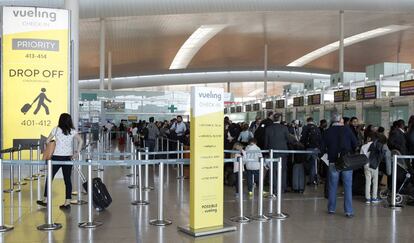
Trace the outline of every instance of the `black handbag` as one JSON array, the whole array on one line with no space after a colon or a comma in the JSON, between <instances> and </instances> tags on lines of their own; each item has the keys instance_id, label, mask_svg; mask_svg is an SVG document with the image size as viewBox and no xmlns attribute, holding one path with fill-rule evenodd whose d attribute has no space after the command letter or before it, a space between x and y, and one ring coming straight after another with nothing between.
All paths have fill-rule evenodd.
<instances>
[{"instance_id":1,"label":"black handbag","mask_svg":"<svg viewBox=\"0 0 414 243\"><path fill-rule=\"evenodd\" d=\"M341 172L342 171L349 171L358 169L362 167L366 164L370 162L369 161L366 155L362 154L358 154L346 153L341 152L338 157L338 158L335 162L335 166L337 171ZM341 149L339 150L343 151L342 146L343 142L343 138L344 128L342 128L339 135L339 141Z\"/></svg>"}]
</instances>

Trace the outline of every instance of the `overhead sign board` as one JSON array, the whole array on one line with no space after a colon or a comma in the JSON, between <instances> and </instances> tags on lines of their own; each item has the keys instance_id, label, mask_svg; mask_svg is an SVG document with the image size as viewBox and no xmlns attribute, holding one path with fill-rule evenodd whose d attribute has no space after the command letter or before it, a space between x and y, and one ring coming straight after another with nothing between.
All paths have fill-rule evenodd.
<instances>
[{"instance_id":1,"label":"overhead sign board","mask_svg":"<svg viewBox=\"0 0 414 243\"><path fill-rule=\"evenodd\" d=\"M237 106L236 108L236 112L239 113L243 112L242 111L242 106Z\"/></svg>"},{"instance_id":2,"label":"overhead sign board","mask_svg":"<svg viewBox=\"0 0 414 243\"><path fill-rule=\"evenodd\" d=\"M274 102L272 101L267 101L265 104L265 108L268 109L274 109Z\"/></svg>"},{"instance_id":3,"label":"overhead sign board","mask_svg":"<svg viewBox=\"0 0 414 243\"><path fill-rule=\"evenodd\" d=\"M356 100L363 100L376 99L377 97L377 86L375 85L370 86L357 88L356 95Z\"/></svg>"},{"instance_id":4,"label":"overhead sign board","mask_svg":"<svg viewBox=\"0 0 414 243\"><path fill-rule=\"evenodd\" d=\"M293 106L296 107L304 106L304 97L302 96L298 97L294 97L293 100Z\"/></svg>"},{"instance_id":5,"label":"overhead sign board","mask_svg":"<svg viewBox=\"0 0 414 243\"><path fill-rule=\"evenodd\" d=\"M69 55L70 51L69 44L69 14L68 10L58 9L27 7L3 7L2 31L2 81L1 85L2 131L2 148L8 148L14 145L13 140L18 140L23 146L26 140L29 144L41 139L42 135L47 137L53 127L57 125L60 114L68 112L70 107L69 96L70 92Z\"/></svg>"},{"instance_id":6,"label":"overhead sign board","mask_svg":"<svg viewBox=\"0 0 414 243\"><path fill-rule=\"evenodd\" d=\"M259 111L261 108L261 104L260 103L256 103L254 104L253 105L253 111Z\"/></svg>"},{"instance_id":7,"label":"overhead sign board","mask_svg":"<svg viewBox=\"0 0 414 243\"><path fill-rule=\"evenodd\" d=\"M309 95L308 98L308 105L320 105L321 103L321 94L315 94L313 95Z\"/></svg>"},{"instance_id":8,"label":"overhead sign board","mask_svg":"<svg viewBox=\"0 0 414 243\"><path fill-rule=\"evenodd\" d=\"M400 84L400 96L405 96L414 95L414 80L408 80L406 81L401 81Z\"/></svg>"},{"instance_id":9,"label":"overhead sign board","mask_svg":"<svg viewBox=\"0 0 414 243\"><path fill-rule=\"evenodd\" d=\"M252 105L246 105L245 108L246 113L247 112L251 112L252 110Z\"/></svg>"},{"instance_id":10,"label":"overhead sign board","mask_svg":"<svg viewBox=\"0 0 414 243\"><path fill-rule=\"evenodd\" d=\"M285 108L285 100L276 100L276 107L277 109L281 109Z\"/></svg>"},{"instance_id":11,"label":"overhead sign board","mask_svg":"<svg viewBox=\"0 0 414 243\"><path fill-rule=\"evenodd\" d=\"M337 102L349 102L350 100L350 90L348 89L344 90L342 90L336 91L334 93L334 100L335 104Z\"/></svg>"}]
</instances>

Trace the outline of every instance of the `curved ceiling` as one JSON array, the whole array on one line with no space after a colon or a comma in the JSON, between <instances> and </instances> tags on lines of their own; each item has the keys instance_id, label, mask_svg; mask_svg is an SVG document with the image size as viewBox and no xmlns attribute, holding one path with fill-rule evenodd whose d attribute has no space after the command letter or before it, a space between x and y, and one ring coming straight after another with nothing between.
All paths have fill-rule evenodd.
<instances>
[{"instance_id":1,"label":"curved ceiling","mask_svg":"<svg viewBox=\"0 0 414 243\"><path fill-rule=\"evenodd\" d=\"M345 10L345 37L349 37L360 33L390 25L414 26L414 0L408 0L254 0L125 0L121 1L111 0L80 0L80 79L96 79L99 75L99 18L106 18L106 47L112 54L112 73L114 77L137 76L164 73L168 73L169 68L177 52L194 31L203 25L226 25L227 27L212 38L195 54L185 71L200 70L262 70L264 65L264 43L268 44L268 65L271 70L285 66L299 58L330 43L338 41L339 23L338 9ZM383 62L401 62L414 63L414 29L410 28L405 30L367 40L345 48L345 71L364 71L367 65ZM311 61L303 67L312 69L325 70L330 73L338 71L338 52L336 51ZM20 0L8 1L0 0L0 5L33 5L51 7L63 7L64 0L40 0L36 1Z\"/></svg>"}]
</instances>

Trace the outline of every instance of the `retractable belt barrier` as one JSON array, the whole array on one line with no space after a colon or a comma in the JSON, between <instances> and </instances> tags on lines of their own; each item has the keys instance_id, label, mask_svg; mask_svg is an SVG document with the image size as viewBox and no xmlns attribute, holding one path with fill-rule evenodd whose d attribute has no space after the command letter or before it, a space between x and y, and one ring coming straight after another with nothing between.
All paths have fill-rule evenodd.
<instances>
[{"instance_id":1,"label":"retractable belt barrier","mask_svg":"<svg viewBox=\"0 0 414 243\"><path fill-rule=\"evenodd\" d=\"M147 205L150 203L142 197L142 173L141 166L155 165L159 165L158 205L158 209L157 218L150 221L151 225L162 226L171 224L172 221L164 218L163 200L164 164L183 165L191 164L189 159L183 159L183 154L189 152L182 149L178 151L156 152L148 152L148 148L143 151L136 148L136 151L132 145L131 153L110 153L111 155L116 154L131 155L131 160L96 160L90 159L82 160L82 157L74 161L53 161L49 160L46 162L48 170L47 184L48 188L47 193L47 222L37 228L40 230L52 230L61 229L61 224L52 222L52 179L51 174L53 165L61 165L88 166L88 220L79 224L80 228L94 228L103 224L93 220L92 174L92 166L132 166L134 169L134 189L139 189L138 194L135 190L134 197L134 201L130 204L137 205ZM281 209L282 195L281 189L282 161L280 157L275 159L271 156L274 154L300 153L309 154L314 153L311 151L295 151L273 150L262 150L261 153L268 153L270 158L260 159L260 166L259 203L258 212L253 219L263 221L267 221L268 217L280 219L288 218L287 214L282 213ZM277 208L275 213L271 211L265 216L263 212L263 191L264 163L270 163L272 168L275 161L278 163L277 170ZM240 195L239 200L239 216L233 218L233 221L240 222L249 222L250 219L243 215L243 158L241 157L235 159L224 159L223 163L228 163L239 162L239 191ZM17 166L28 165L45 165L44 161L22 160L19 155L20 160L8 159L0 159L0 190L3 190L3 165ZM5 226L3 220L3 203L1 194L0 199L0 232L12 229L12 226ZM149 155L170 155L177 154L179 159L149 159ZM11 153L12 156L16 149L2 150L3 153ZM239 151L226 150L225 153L240 154ZM91 155L96 154L89 151L84 155ZM257 153L260 151L246 151L246 153ZM271 180L273 180L273 174L271 174ZM138 176L139 182L135 181ZM101 153L106 155L109 153ZM250 161L246 159L244 161Z\"/></svg>"}]
</instances>

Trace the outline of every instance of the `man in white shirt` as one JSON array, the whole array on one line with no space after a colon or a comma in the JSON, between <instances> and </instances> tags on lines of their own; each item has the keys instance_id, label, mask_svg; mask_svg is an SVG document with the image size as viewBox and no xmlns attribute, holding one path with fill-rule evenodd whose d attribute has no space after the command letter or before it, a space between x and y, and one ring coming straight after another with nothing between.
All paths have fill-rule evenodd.
<instances>
[{"instance_id":1,"label":"man in white shirt","mask_svg":"<svg viewBox=\"0 0 414 243\"><path fill-rule=\"evenodd\" d=\"M171 130L175 132L177 136L177 139L182 142L186 132L187 128L183 120L182 116L178 115L180 116L177 116L177 121L171 126Z\"/></svg>"}]
</instances>

